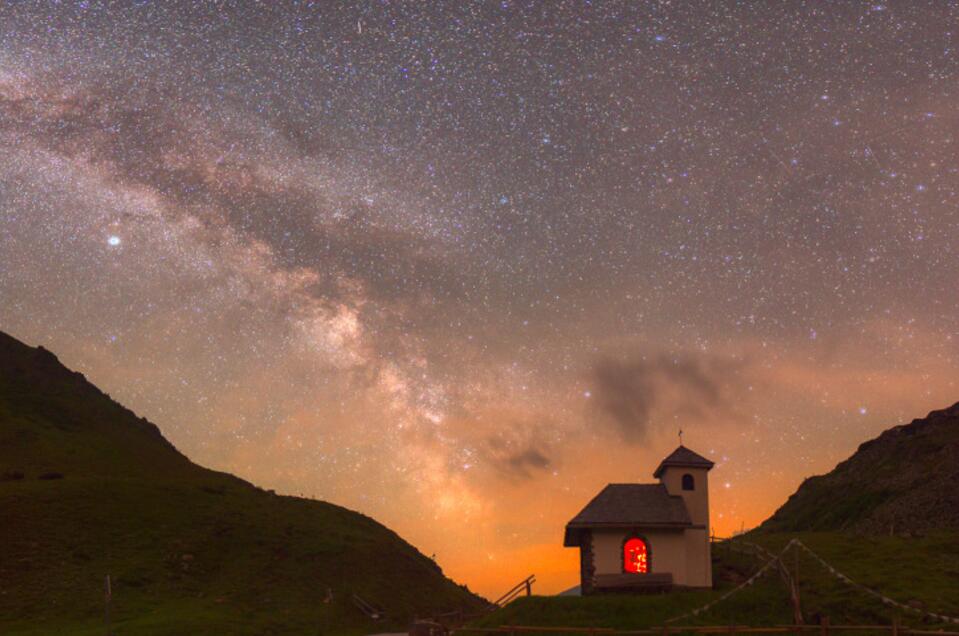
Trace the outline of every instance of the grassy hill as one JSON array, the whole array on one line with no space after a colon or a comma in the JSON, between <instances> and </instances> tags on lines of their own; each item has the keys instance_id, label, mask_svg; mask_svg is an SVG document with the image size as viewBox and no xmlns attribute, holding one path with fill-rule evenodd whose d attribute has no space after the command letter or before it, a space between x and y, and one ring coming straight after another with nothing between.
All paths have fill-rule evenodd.
<instances>
[{"instance_id":1,"label":"grassy hill","mask_svg":"<svg viewBox=\"0 0 959 636\"><path fill-rule=\"evenodd\" d=\"M937 529L959 530L959 403L949 408L932 412L925 418L887 430L875 439L863 443L853 455L828 474L807 479L779 510L761 526L764 531L821 530L852 530L869 533L908 534Z\"/></svg>"},{"instance_id":2,"label":"grassy hill","mask_svg":"<svg viewBox=\"0 0 959 636\"><path fill-rule=\"evenodd\" d=\"M867 537L829 532L825 533L752 533L748 539L777 552L795 536L850 578L900 601L922 609L959 617L959 533L941 532L918 538L888 537ZM606 595L586 597L525 597L475 623L479 626L521 625L599 627L634 629L661 626L664 622L718 598L760 569L761 559L732 549L740 540L733 540L731 546L714 546L715 589L707 591L688 591L659 595ZM887 606L866 593L843 584L805 553L799 552L799 574L801 605L806 622L816 622L819 616L828 616L833 624L890 624L898 613L904 624L956 630L956 625L944 624ZM753 584L700 616L685 618L673 625L785 625L793 622L789 593L775 569ZM790 551L785 560L790 571L795 571L795 555Z\"/></svg>"},{"instance_id":3,"label":"grassy hill","mask_svg":"<svg viewBox=\"0 0 959 636\"><path fill-rule=\"evenodd\" d=\"M522 599L483 619L478 625L594 626L627 629L653 627L718 598L744 581L766 561L744 549L750 541L778 553L795 537L852 580L913 608L959 618L959 404L906 425L898 426L861 445L857 452L826 475L807 479L793 496L760 528L742 537L713 545L714 589L649 596L540 597ZM841 582L806 552L790 551L783 560L793 574L798 570L801 604L806 623L827 615L833 624L889 624L898 614L905 624L955 630L959 627L887 605L867 593ZM763 625L792 624L793 616L789 592L776 570L701 615L684 618L675 625Z\"/></svg>"},{"instance_id":4,"label":"grassy hill","mask_svg":"<svg viewBox=\"0 0 959 636\"><path fill-rule=\"evenodd\" d=\"M105 575L112 577L111 620L117 634L350 634L406 625L413 615L481 607L485 602L445 577L437 565L384 526L360 514L328 503L274 495L232 476L198 467L177 451L154 426L111 400L83 378L63 367L49 351L29 347L0 332L0 634L103 634ZM384 608L388 622L375 624L351 604L353 593ZM323 602L331 588L332 602Z\"/></svg>"}]
</instances>

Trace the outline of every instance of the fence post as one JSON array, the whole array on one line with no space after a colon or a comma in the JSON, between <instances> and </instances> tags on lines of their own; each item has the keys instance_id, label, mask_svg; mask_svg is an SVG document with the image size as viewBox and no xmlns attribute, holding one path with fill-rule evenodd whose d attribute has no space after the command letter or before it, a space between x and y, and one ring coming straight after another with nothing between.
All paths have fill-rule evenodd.
<instances>
[{"instance_id":1,"label":"fence post","mask_svg":"<svg viewBox=\"0 0 959 636\"><path fill-rule=\"evenodd\" d=\"M800 591L800 550L797 544L793 544L794 558L794 564L795 570L794 581L796 602L800 625L803 622L802 617Z\"/></svg>"},{"instance_id":2,"label":"fence post","mask_svg":"<svg viewBox=\"0 0 959 636\"><path fill-rule=\"evenodd\" d=\"M900 617L897 613L893 618L892 631L892 636L899 636L900 630L900 621L901 621Z\"/></svg>"},{"instance_id":3,"label":"fence post","mask_svg":"<svg viewBox=\"0 0 959 636\"><path fill-rule=\"evenodd\" d=\"M829 616L822 616L820 624L820 628L821 636L828 636L829 632Z\"/></svg>"},{"instance_id":4,"label":"fence post","mask_svg":"<svg viewBox=\"0 0 959 636\"><path fill-rule=\"evenodd\" d=\"M111 636L112 632L111 627L111 610L112 592L110 575L108 574L105 579L105 619L106 635Z\"/></svg>"}]
</instances>

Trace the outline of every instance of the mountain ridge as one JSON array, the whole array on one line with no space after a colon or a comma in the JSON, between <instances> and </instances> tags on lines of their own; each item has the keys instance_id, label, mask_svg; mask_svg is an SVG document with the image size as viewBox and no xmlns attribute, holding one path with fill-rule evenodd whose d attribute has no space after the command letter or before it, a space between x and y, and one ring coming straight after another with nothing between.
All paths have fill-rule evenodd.
<instances>
[{"instance_id":1,"label":"mountain ridge","mask_svg":"<svg viewBox=\"0 0 959 636\"><path fill-rule=\"evenodd\" d=\"M914 534L937 530L959 530L959 402L949 407L932 411L925 417L887 429L875 438L862 443L853 454L828 473L807 478L780 508L758 527L762 531L802 531L846 530L870 534Z\"/></svg>"},{"instance_id":2,"label":"mountain ridge","mask_svg":"<svg viewBox=\"0 0 959 636\"><path fill-rule=\"evenodd\" d=\"M486 601L445 577L438 565L386 527L367 516L327 502L275 495L239 478L194 464L163 436L159 428L116 402L79 373L66 368L50 350L31 347L0 331L0 510L5 511L0 537L0 631L7 633L90 633L102 625L104 576L112 576L112 620L128 632L148 634L223 634L354 633L380 629L352 604L353 593L385 610L387 626L403 627L415 616L460 609L470 611L483 607Z\"/></svg>"}]
</instances>

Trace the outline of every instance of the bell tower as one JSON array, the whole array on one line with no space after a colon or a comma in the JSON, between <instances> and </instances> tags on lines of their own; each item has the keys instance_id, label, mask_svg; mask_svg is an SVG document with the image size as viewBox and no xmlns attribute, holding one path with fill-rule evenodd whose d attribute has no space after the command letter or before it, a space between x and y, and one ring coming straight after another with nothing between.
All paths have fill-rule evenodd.
<instances>
[{"instance_id":1,"label":"bell tower","mask_svg":"<svg viewBox=\"0 0 959 636\"><path fill-rule=\"evenodd\" d=\"M684 531L686 548L686 580L692 585L700 587L712 587L712 573L710 537L710 523L708 485L708 473L713 468L714 463L682 445L663 460L653 474L665 487L669 495L682 497L692 525Z\"/></svg>"},{"instance_id":2,"label":"bell tower","mask_svg":"<svg viewBox=\"0 0 959 636\"><path fill-rule=\"evenodd\" d=\"M663 483L670 495L677 495L683 498L693 524L706 527L708 537L709 521L708 473L713 468L714 463L682 445L661 461L653 476Z\"/></svg>"}]
</instances>

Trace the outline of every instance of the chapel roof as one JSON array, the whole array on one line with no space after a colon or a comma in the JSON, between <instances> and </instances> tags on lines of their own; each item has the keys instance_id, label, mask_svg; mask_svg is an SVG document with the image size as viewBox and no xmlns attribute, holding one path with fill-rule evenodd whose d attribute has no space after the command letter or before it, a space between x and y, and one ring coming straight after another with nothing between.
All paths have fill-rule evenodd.
<instances>
[{"instance_id":1,"label":"chapel roof","mask_svg":"<svg viewBox=\"0 0 959 636\"><path fill-rule=\"evenodd\" d=\"M571 548L578 545L579 531L588 528L614 527L657 528L686 528L692 523L682 496L670 495L664 484L609 484L595 497L567 525L563 544Z\"/></svg>"},{"instance_id":2,"label":"chapel roof","mask_svg":"<svg viewBox=\"0 0 959 636\"><path fill-rule=\"evenodd\" d=\"M666 467L689 467L711 469L715 463L681 445L664 459L660 463L653 476L658 479Z\"/></svg>"}]
</instances>

